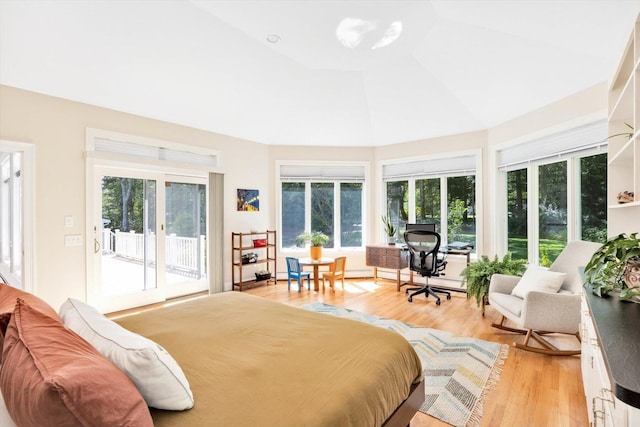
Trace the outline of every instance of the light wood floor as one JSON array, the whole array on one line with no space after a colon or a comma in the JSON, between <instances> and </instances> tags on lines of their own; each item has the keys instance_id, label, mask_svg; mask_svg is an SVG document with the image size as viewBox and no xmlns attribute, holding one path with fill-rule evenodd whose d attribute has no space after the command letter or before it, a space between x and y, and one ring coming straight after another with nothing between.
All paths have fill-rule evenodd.
<instances>
[{"instance_id":1,"label":"light wood floor","mask_svg":"<svg viewBox=\"0 0 640 427\"><path fill-rule=\"evenodd\" d=\"M481 426L525 426L529 427L574 426L589 426L578 356L554 357L519 350L511 346L498 385L487 394ZM442 306L436 306L433 298L425 299L423 295L415 297L411 304L407 300L404 291L397 292L395 282L379 278L377 284L370 279L346 280L346 291L342 291L339 284L335 293L321 288L319 292L304 290L298 294L297 289L288 292L286 281L279 281L277 285L262 286L243 291L252 294L295 306L318 301L419 325L448 331L460 335L496 342L510 344L522 337L492 328L489 323L500 320L499 314L488 305L484 319L473 300L467 300L465 294L452 293L452 300L442 299ZM411 422L412 427L449 425L419 412ZM580 345L575 338L562 336L553 343L563 348L574 348Z\"/></svg>"}]
</instances>

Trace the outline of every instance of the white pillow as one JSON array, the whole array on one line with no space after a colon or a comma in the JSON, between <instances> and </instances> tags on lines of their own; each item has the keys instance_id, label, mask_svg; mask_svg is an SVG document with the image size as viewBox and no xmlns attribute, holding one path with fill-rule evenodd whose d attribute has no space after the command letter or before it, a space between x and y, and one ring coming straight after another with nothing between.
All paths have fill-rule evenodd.
<instances>
[{"instance_id":1,"label":"white pillow","mask_svg":"<svg viewBox=\"0 0 640 427\"><path fill-rule=\"evenodd\" d=\"M524 274L510 294L524 299L527 294L532 291L538 291L552 293L557 293L561 288L567 274L565 273L550 271L543 267L533 265L529 266Z\"/></svg>"},{"instance_id":2,"label":"white pillow","mask_svg":"<svg viewBox=\"0 0 640 427\"><path fill-rule=\"evenodd\" d=\"M60 307L59 314L65 326L74 331L92 345L104 356L125 373L138 389L149 407L170 410L184 410L193 407L194 403L193 395L190 389L189 383L179 365L166 350L156 343L149 339L134 333L109 320L94 308L78 300L70 298Z\"/></svg>"}]
</instances>

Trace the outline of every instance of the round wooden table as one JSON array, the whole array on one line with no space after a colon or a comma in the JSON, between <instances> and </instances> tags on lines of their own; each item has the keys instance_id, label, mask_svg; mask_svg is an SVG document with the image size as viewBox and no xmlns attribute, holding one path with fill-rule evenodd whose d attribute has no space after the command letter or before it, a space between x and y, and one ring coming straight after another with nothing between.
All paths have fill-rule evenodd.
<instances>
[{"instance_id":1,"label":"round wooden table","mask_svg":"<svg viewBox=\"0 0 640 427\"><path fill-rule=\"evenodd\" d=\"M330 258L326 258L324 257L318 260L314 260L310 258L300 258L299 261L301 268L304 268L306 266L313 266L313 270L314 276L313 278L314 282L314 290L319 292L319 266L328 266L334 263L336 259Z\"/></svg>"}]
</instances>

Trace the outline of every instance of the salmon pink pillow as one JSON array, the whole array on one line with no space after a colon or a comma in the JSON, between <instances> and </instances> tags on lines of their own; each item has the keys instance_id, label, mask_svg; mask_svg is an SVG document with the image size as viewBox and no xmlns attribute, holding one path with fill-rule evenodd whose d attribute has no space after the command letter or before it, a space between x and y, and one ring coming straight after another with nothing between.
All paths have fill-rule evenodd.
<instances>
[{"instance_id":1,"label":"salmon pink pillow","mask_svg":"<svg viewBox=\"0 0 640 427\"><path fill-rule=\"evenodd\" d=\"M11 286L4 283L0 282L0 364L2 360L3 337L11 316L11 314L14 310L18 298L20 298L27 302L31 307L38 310L52 318L62 322L56 311L47 303L34 295Z\"/></svg>"},{"instance_id":2,"label":"salmon pink pillow","mask_svg":"<svg viewBox=\"0 0 640 427\"><path fill-rule=\"evenodd\" d=\"M154 426L149 410L141 395L131 381L116 367L79 336L65 327L59 320L52 318L33 308L22 299L18 299L5 333L2 368L0 372L0 388L10 415L17 425L32 426L62 426L89 425L97 427L118 426Z\"/></svg>"}]
</instances>

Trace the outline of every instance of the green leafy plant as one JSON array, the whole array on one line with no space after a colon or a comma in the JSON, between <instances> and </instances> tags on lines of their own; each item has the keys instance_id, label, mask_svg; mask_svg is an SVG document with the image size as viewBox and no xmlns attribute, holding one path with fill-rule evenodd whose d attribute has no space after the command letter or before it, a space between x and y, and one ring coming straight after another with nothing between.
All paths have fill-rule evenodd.
<instances>
[{"instance_id":1,"label":"green leafy plant","mask_svg":"<svg viewBox=\"0 0 640 427\"><path fill-rule=\"evenodd\" d=\"M327 235L319 231L314 231L310 233L309 232L305 232L301 234L296 237L296 242L298 246L301 246L308 243L312 246L322 246L327 243L331 239Z\"/></svg>"},{"instance_id":2,"label":"green leafy plant","mask_svg":"<svg viewBox=\"0 0 640 427\"><path fill-rule=\"evenodd\" d=\"M526 260L522 259L512 259L512 255L508 251L501 261L497 255L491 260L488 256L484 255L477 261L468 265L460 274L463 278L463 284L466 283L466 288L468 297L475 297L477 305L482 307L484 315L484 302L487 295L492 275L497 273L511 275L520 276L526 271Z\"/></svg>"},{"instance_id":3,"label":"green leafy plant","mask_svg":"<svg viewBox=\"0 0 640 427\"><path fill-rule=\"evenodd\" d=\"M629 235L622 233L609 239L593 254L590 260L585 267L585 272L587 283L590 283L595 294L601 297L615 291L619 293L619 298L626 301L639 302L635 297L640 296L640 286L632 286L624 280L625 273L629 267L629 262L640 262L640 239L637 232Z\"/></svg>"},{"instance_id":4,"label":"green leafy plant","mask_svg":"<svg viewBox=\"0 0 640 427\"><path fill-rule=\"evenodd\" d=\"M381 217L384 226L385 232L387 236L392 237L396 235L397 229L393 223L392 224L391 219L389 215L384 215Z\"/></svg>"}]
</instances>

